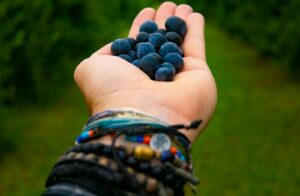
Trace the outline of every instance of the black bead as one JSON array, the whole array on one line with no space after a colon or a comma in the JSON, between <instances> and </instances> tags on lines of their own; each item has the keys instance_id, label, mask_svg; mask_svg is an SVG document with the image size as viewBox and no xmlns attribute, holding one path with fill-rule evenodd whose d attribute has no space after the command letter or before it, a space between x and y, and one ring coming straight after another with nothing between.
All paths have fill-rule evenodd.
<instances>
[{"instance_id":1,"label":"black bead","mask_svg":"<svg viewBox=\"0 0 300 196\"><path fill-rule=\"evenodd\" d=\"M132 167L136 168L138 164L138 160L134 157L133 158L132 156L128 158L127 161L127 165Z\"/></svg>"},{"instance_id":2,"label":"black bead","mask_svg":"<svg viewBox=\"0 0 300 196\"><path fill-rule=\"evenodd\" d=\"M140 165L140 170L145 173L148 173L150 171L151 167L149 163L147 162L141 162Z\"/></svg>"},{"instance_id":3,"label":"black bead","mask_svg":"<svg viewBox=\"0 0 300 196\"><path fill-rule=\"evenodd\" d=\"M81 148L81 152L85 153L89 153L91 150L91 144L87 143L85 144L83 144Z\"/></svg>"},{"instance_id":4,"label":"black bead","mask_svg":"<svg viewBox=\"0 0 300 196\"><path fill-rule=\"evenodd\" d=\"M109 146L103 146L103 150L102 151L105 156L112 157L112 148Z\"/></svg>"},{"instance_id":5,"label":"black bead","mask_svg":"<svg viewBox=\"0 0 300 196\"><path fill-rule=\"evenodd\" d=\"M161 179L163 176L163 172L162 167L158 166L154 166L152 169L152 175L156 178Z\"/></svg>"},{"instance_id":6,"label":"black bead","mask_svg":"<svg viewBox=\"0 0 300 196\"><path fill-rule=\"evenodd\" d=\"M122 161L125 161L127 156L125 151L121 150L120 149L117 153L118 158Z\"/></svg>"},{"instance_id":7,"label":"black bead","mask_svg":"<svg viewBox=\"0 0 300 196\"><path fill-rule=\"evenodd\" d=\"M96 144L92 145L91 149L93 153L98 154L102 154L103 145L98 143L99 144Z\"/></svg>"}]
</instances>

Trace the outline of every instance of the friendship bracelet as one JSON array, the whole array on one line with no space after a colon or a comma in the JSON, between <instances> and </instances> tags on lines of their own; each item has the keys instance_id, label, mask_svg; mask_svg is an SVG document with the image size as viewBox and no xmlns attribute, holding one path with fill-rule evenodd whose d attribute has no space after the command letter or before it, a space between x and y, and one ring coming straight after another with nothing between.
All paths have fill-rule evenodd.
<instances>
[{"instance_id":1,"label":"friendship bracelet","mask_svg":"<svg viewBox=\"0 0 300 196\"><path fill-rule=\"evenodd\" d=\"M199 179L192 175L192 167L190 154L191 146L189 139L185 135L177 130L184 129L188 130L197 128L201 122L201 120L192 121L189 125L169 125L154 117L134 111L124 110L120 111L106 111L95 115L90 118L84 127L82 132L76 139L76 145L67 151L56 164L48 178L47 183L48 187L63 179L73 178L76 179L83 178L89 181L107 185L114 184L119 189L143 195L157 195L166 196L167 194L174 195L184 195L183 186L187 184L191 186L199 183ZM90 143L95 139L103 137L108 135L112 136L112 144L108 145L97 143ZM121 143L116 146L116 141L123 135L126 141L135 143Z\"/></svg>"}]
</instances>

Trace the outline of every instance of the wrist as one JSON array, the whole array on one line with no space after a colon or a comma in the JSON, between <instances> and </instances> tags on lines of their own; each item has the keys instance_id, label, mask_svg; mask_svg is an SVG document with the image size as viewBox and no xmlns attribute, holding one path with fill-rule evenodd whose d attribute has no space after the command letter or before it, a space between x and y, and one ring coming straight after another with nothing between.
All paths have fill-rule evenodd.
<instances>
[{"instance_id":1,"label":"wrist","mask_svg":"<svg viewBox=\"0 0 300 196\"><path fill-rule=\"evenodd\" d=\"M169 124L188 124L192 119L188 119L181 114L176 111L172 110L164 105L152 100L149 98L145 98L145 96L138 95L132 96L133 95L127 96L116 96L117 97L111 96L110 95L109 99L105 99L105 101L102 101L92 105L90 109L91 115L94 115L98 113L102 112L106 110L117 110L121 109L128 108L139 111L139 112L147 114L157 118L160 120ZM126 97L124 98L119 98L121 97Z\"/></svg>"}]
</instances>

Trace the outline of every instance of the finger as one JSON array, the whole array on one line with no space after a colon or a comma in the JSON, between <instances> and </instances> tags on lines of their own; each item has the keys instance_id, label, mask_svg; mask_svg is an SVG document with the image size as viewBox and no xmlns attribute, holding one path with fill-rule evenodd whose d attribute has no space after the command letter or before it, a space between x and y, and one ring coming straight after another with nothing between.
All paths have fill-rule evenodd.
<instances>
[{"instance_id":1,"label":"finger","mask_svg":"<svg viewBox=\"0 0 300 196\"><path fill-rule=\"evenodd\" d=\"M190 14L186 20L188 30L184 40L183 47L184 52L185 56L190 57L197 58L201 60L206 61L205 52L204 28L204 18L201 14L197 13L193 12L195 13Z\"/></svg>"},{"instance_id":2,"label":"finger","mask_svg":"<svg viewBox=\"0 0 300 196\"><path fill-rule=\"evenodd\" d=\"M165 28L165 23L166 19L174 14L176 8L176 4L172 2L166 2L162 4L161 4L156 13L155 17L155 21L157 24L159 28Z\"/></svg>"},{"instance_id":3,"label":"finger","mask_svg":"<svg viewBox=\"0 0 300 196\"><path fill-rule=\"evenodd\" d=\"M186 19L193 11L192 7L188 6L190 5L184 4L182 4L178 6L175 11L174 15L179 17L183 19L183 20L187 20Z\"/></svg>"},{"instance_id":4,"label":"finger","mask_svg":"<svg viewBox=\"0 0 300 196\"><path fill-rule=\"evenodd\" d=\"M146 8L139 12L139 13L136 17L133 22L129 33L129 37L136 38L137 35L139 31L139 28L141 24L148 20L154 20L155 12L156 11L152 8Z\"/></svg>"},{"instance_id":5,"label":"finger","mask_svg":"<svg viewBox=\"0 0 300 196\"><path fill-rule=\"evenodd\" d=\"M111 55L111 44L113 43L108 43L110 44L107 44L93 54L94 56L94 54L103 55Z\"/></svg>"}]
</instances>

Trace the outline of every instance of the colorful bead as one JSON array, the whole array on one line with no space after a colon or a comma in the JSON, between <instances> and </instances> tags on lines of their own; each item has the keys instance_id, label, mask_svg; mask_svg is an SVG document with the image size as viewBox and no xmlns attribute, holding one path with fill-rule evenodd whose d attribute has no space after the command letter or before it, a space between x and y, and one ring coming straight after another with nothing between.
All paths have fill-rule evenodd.
<instances>
[{"instance_id":1,"label":"colorful bead","mask_svg":"<svg viewBox=\"0 0 300 196\"><path fill-rule=\"evenodd\" d=\"M144 138L143 143L149 145L151 138L149 135L145 135Z\"/></svg>"},{"instance_id":2,"label":"colorful bead","mask_svg":"<svg viewBox=\"0 0 300 196\"><path fill-rule=\"evenodd\" d=\"M174 155L177 153L177 149L173 146L170 148L170 152Z\"/></svg>"},{"instance_id":3,"label":"colorful bead","mask_svg":"<svg viewBox=\"0 0 300 196\"><path fill-rule=\"evenodd\" d=\"M166 134L162 133L157 133L159 134L155 134L151 137L150 144L151 148L155 150L161 151L162 152L166 150L169 150L171 146L171 141L170 139Z\"/></svg>"},{"instance_id":4,"label":"colorful bead","mask_svg":"<svg viewBox=\"0 0 300 196\"><path fill-rule=\"evenodd\" d=\"M143 143L144 136L142 135L138 135L136 140L137 140L138 143Z\"/></svg>"},{"instance_id":5,"label":"colorful bead","mask_svg":"<svg viewBox=\"0 0 300 196\"><path fill-rule=\"evenodd\" d=\"M178 150L176 154L182 161L186 161L186 160L183 154L179 151Z\"/></svg>"},{"instance_id":6,"label":"colorful bead","mask_svg":"<svg viewBox=\"0 0 300 196\"><path fill-rule=\"evenodd\" d=\"M92 138L93 137L95 132L92 130L88 132L89 138Z\"/></svg>"},{"instance_id":7,"label":"colorful bead","mask_svg":"<svg viewBox=\"0 0 300 196\"><path fill-rule=\"evenodd\" d=\"M83 132L81 136L85 139L89 138L89 133L87 132Z\"/></svg>"},{"instance_id":8,"label":"colorful bead","mask_svg":"<svg viewBox=\"0 0 300 196\"><path fill-rule=\"evenodd\" d=\"M139 145L140 146L136 146L134 149L134 156L139 159L145 159L143 160L151 159L155 154L155 153L149 146Z\"/></svg>"},{"instance_id":9,"label":"colorful bead","mask_svg":"<svg viewBox=\"0 0 300 196\"><path fill-rule=\"evenodd\" d=\"M166 150L168 151L163 151L161 155L161 160L164 161L171 161L171 160L173 157L171 153L169 152L171 151Z\"/></svg>"}]
</instances>

